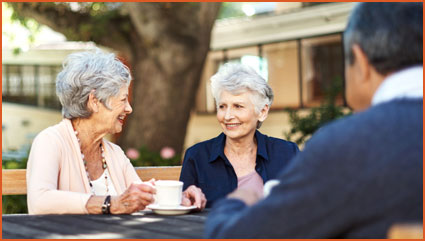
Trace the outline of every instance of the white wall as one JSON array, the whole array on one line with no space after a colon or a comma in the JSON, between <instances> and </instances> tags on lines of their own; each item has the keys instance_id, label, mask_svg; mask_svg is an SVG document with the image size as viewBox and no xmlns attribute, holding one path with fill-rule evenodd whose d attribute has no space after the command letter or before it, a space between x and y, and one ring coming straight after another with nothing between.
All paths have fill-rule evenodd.
<instances>
[{"instance_id":1,"label":"white wall","mask_svg":"<svg viewBox=\"0 0 425 241\"><path fill-rule=\"evenodd\" d=\"M22 147L22 145L30 144L33 137L42 130L61 121L62 117L60 111L51 110L35 107L9 103L2 103L2 150L18 149Z\"/></svg>"}]
</instances>

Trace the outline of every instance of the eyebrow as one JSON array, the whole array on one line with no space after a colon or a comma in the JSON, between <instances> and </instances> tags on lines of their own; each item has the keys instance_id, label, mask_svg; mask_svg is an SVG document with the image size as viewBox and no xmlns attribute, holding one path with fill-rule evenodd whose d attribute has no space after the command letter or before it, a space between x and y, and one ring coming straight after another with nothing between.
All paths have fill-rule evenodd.
<instances>
[{"instance_id":1,"label":"eyebrow","mask_svg":"<svg viewBox=\"0 0 425 241\"><path fill-rule=\"evenodd\" d=\"M234 103L230 103L233 104L246 104L246 102L232 102ZM221 104L226 104L228 103L220 102L218 103Z\"/></svg>"}]
</instances>

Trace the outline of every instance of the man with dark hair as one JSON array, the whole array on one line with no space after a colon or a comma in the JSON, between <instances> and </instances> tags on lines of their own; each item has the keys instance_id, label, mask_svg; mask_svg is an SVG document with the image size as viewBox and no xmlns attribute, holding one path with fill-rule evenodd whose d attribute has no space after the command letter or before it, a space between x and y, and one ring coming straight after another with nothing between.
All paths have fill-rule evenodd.
<instances>
[{"instance_id":1,"label":"man with dark hair","mask_svg":"<svg viewBox=\"0 0 425 241\"><path fill-rule=\"evenodd\" d=\"M347 102L357 113L322 127L306 144L304 149L279 175L280 184L274 187L269 196L261 200L250 192L242 189L229 194L228 198L217 202L213 207L206 223L206 237L211 238L385 238L391 225L406 222L422 222L423 216L423 57L423 3L361 3L356 6L351 15L344 36Z\"/></svg>"}]
</instances>

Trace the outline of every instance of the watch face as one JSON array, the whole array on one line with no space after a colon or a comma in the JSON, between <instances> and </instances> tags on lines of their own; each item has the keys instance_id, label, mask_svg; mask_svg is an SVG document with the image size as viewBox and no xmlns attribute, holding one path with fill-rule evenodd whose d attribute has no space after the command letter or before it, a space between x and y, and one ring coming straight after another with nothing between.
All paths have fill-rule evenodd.
<instances>
[{"instance_id":1,"label":"watch face","mask_svg":"<svg viewBox=\"0 0 425 241\"><path fill-rule=\"evenodd\" d=\"M102 213L105 214L110 214L110 210L109 209L111 204L110 203L110 198L109 194L106 198L104 203L103 204L101 210L102 208Z\"/></svg>"}]
</instances>

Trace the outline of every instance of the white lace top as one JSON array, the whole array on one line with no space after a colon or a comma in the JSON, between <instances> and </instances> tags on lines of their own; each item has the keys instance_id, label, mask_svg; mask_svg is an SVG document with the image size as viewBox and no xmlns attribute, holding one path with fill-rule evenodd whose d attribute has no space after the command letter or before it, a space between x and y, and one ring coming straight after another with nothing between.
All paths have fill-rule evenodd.
<instances>
[{"instance_id":1,"label":"white lace top","mask_svg":"<svg viewBox=\"0 0 425 241\"><path fill-rule=\"evenodd\" d=\"M101 176L97 179L92 181L92 184L95 191L95 194L100 196L107 195L117 195L117 193L115 189L111 180L111 177L109 172L108 169L105 169L105 170ZM107 189L105 181L105 176L106 174L108 178L107 179L108 183L109 193L106 192Z\"/></svg>"}]
</instances>

